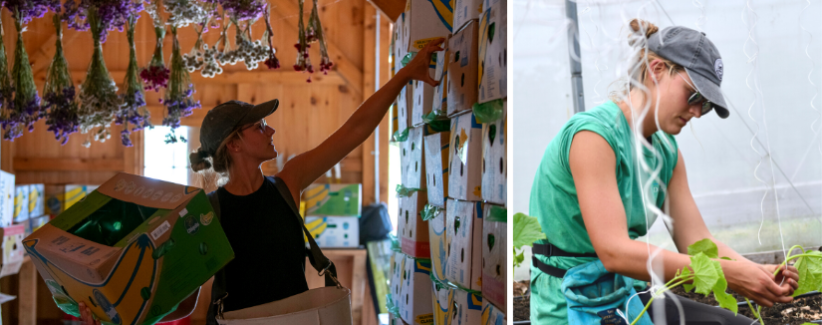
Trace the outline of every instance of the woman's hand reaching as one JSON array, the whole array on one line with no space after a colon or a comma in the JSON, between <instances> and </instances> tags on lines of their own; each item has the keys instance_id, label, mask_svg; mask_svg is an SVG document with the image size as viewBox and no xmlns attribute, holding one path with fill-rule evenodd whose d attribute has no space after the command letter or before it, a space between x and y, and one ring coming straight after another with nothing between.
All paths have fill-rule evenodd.
<instances>
[{"instance_id":1,"label":"woman's hand reaching","mask_svg":"<svg viewBox=\"0 0 822 325\"><path fill-rule=\"evenodd\" d=\"M408 78L425 82L432 86L436 86L440 83L433 79L429 74L431 56L435 52L444 50L441 46L445 40L443 37L429 42L423 49L418 52L415 56L405 67L401 69L400 73L405 73Z\"/></svg>"}]
</instances>

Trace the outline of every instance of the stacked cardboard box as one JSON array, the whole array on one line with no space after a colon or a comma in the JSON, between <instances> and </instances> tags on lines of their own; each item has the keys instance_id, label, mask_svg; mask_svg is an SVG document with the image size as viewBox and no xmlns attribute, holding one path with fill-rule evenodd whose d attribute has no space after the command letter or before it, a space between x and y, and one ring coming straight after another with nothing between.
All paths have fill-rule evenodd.
<instances>
[{"instance_id":1,"label":"stacked cardboard box","mask_svg":"<svg viewBox=\"0 0 822 325\"><path fill-rule=\"evenodd\" d=\"M15 189L15 175L1 171L0 172L0 227L4 227L12 225L13 221Z\"/></svg>"},{"instance_id":2,"label":"stacked cardboard box","mask_svg":"<svg viewBox=\"0 0 822 325\"><path fill-rule=\"evenodd\" d=\"M362 188L361 184L313 184L303 191L302 201L305 205L305 225L320 247L359 247L359 219L362 207L361 194Z\"/></svg>"},{"instance_id":3,"label":"stacked cardboard box","mask_svg":"<svg viewBox=\"0 0 822 325\"><path fill-rule=\"evenodd\" d=\"M483 273L482 277L483 307L483 324L501 324L505 322L507 287L507 255L509 251L506 247L507 212L506 208L507 194L507 51L507 0L483 0L483 12L480 18L479 29L480 41L479 45L478 98L478 106L486 106L480 108L489 119L482 121L482 154L483 160L482 169L481 192L482 200L486 202L483 219L482 248Z\"/></svg>"},{"instance_id":4,"label":"stacked cardboard box","mask_svg":"<svg viewBox=\"0 0 822 325\"><path fill-rule=\"evenodd\" d=\"M155 322L167 314L233 258L234 254L204 192L199 189L122 173L111 179L53 220L24 239L22 244L57 302L84 302L102 322L136 324L146 322Z\"/></svg>"},{"instance_id":5,"label":"stacked cardboard box","mask_svg":"<svg viewBox=\"0 0 822 325\"><path fill-rule=\"evenodd\" d=\"M26 236L30 234L35 230L50 220L50 216L46 214L45 205L45 193L43 184L27 184L15 186L14 209L13 223L16 225L24 225L24 233Z\"/></svg>"},{"instance_id":6,"label":"stacked cardboard box","mask_svg":"<svg viewBox=\"0 0 822 325\"><path fill-rule=\"evenodd\" d=\"M456 0L448 5L442 0L408 0L405 12L395 24L393 67L397 70L429 41L437 37L447 37L445 49L432 64L434 78L441 81L440 86L429 88L419 81L406 88L396 102L398 131L406 130L407 137L401 147L403 193L409 195L401 197L398 219L403 253L420 256L420 236L427 236L427 249L430 260L433 318L434 324L477 324L484 320L492 324L504 321L506 289L506 201L507 145L505 108L507 92L507 16L505 0ZM446 132L429 132L431 120L441 120L450 117L450 130ZM410 283L405 282L401 291L408 292ZM421 133L424 150L418 152ZM404 321L411 323L417 320L403 316ZM425 163L425 167L417 166L420 159ZM454 8L444 15L444 8ZM412 189L425 190L425 194Z\"/></svg>"},{"instance_id":7,"label":"stacked cardboard box","mask_svg":"<svg viewBox=\"0 0 822 325\"><path fill-rule=\"evenodd\" d=\"M432 281L430 277L431 267L430 260L424 259L416 259L410 256L405 256L405 268L403 275L401 293L399 298L400 302L399 306L401 318L409 324L418 324L420 325L433 323L432 288Z\"/></svg>"}]
</instances>

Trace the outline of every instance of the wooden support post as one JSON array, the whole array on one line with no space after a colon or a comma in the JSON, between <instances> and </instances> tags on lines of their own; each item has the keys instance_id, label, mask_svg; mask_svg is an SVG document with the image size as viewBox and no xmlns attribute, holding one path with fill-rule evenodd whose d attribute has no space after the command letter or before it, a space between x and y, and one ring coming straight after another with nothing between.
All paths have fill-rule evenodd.
<instances>
[{"instance_id":1,"label":"wooden support post","mask_svg":"<svg viewBox=\"0 0 822 325\"><path fill-rule=\"evenodd\" d=\"M19 272L19 283L18 304L19 308L18 313L19 325L33 325L37 324L37 285L38 275L35 266L27 256Z\"/></svg>"}]
</instances>

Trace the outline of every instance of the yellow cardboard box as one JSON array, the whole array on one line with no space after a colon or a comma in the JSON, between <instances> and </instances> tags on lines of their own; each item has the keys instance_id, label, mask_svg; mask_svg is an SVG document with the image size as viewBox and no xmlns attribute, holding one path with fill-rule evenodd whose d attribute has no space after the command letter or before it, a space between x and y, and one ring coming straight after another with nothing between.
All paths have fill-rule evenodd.
<instances>
[{"instance_id":1,"label":"yellow cardboard box","mask_svg":"<svg viewBox=\"0 0 822 325\"><path fill-rule=\"evenodd\" d=\"M446 230L446 214L445 210L439 210L433 218L428 220L429 230L430 253L432 264L432 274L435 279L443 283L447 281L445 273L447 258L447 253L449 246L448 236Z\"/></svg>"},{"instance_id":2,"label":"yellow cardboard box","mask_svg":"<svg viewBox=\"0 0 822 325\"><path fill-rule=\"evenodd\" d=\"M29 201L28 203L29 217L33 218L41 216L45 214L45 197L44 184L31 184L29 190Z\"/></svg>"},{"instance_id":3,"label":"yellow cardboard box","mask_svg":"<svg viewBox=\"0 0 822 325\"><path fill-rule=\"evenodd\" d=\"M446 224L449 246L447 257L445 275L448 281L469 290L482 291L482 268L481 264L482 254L481 246L483 206L481 202L472 202L449 199L447 203Z\"/></svg>"},{"instance_id":4,"label":"yellow cardboard box","mask_svg":"<svg viewBox=\"0 0 822 325\"><path fill-rule=\"evenodd\" d=\"M16 185L15 188L14 200L13 219L13 223L22 223L28 220L29 216L28 204L29 198L29 193L30 185Z\"/></svg>"},{"instance_id":5,"label":"yellow cardboard box","mask_svg":"<svg viewBox=\"0 0 822 325\"><path fill-rule=\"evenodd\" d=\"M483 303L482 317L482 321L481 325L506 325L506 319L505 312L486 300L484 300Z\"/></svg>"},{"instance_id":6,"label":"yellow cardboard box","mask_svg":"<svg viewBox=\"0 0 822 325\"><path fill-rule=\"evenodd\" d=\"M454 297L455 289L432 280L433 288L433 301L434 325L449 325L451 324L454 302Z\"/></svg>"},{"instance_id":7,"label":"yellow cardboard box","mask_svg":"<svg viewBox=\"0 0 822 325\"><path fill-rule=\"evenodd\" d=\"M362 208L362 184L327 184L315 183L306 188L302 194L302 200L305 204L306 209L305 214L309 216L341 216L345 217L360 216Z\"/></svg>"},{"instance_id":8,"label":"yellow cardboard box","mask_svg":"<svg viewBox=\"0 0 822 325\"><path fill-rule=\"evenodd\" d=\"M464 291L460 289L455 289L454 299L455 301L452 324L481 324L482 305L483 301L482 296Z\"/></svg>"},{"instance_id":9,"label":"yellow cardboard box","mask_svg":"<svg viewBox=\"0 0 822 325\"><path fill-rule=\"evenodd\" d=\"M160 320L233 258L234 254L203 190L128 174L119 173L89 195L23 240L23 245L60 306L66 311L83 301L100 320L117 324L146 324Z\"/></svg>"}]
</instances>

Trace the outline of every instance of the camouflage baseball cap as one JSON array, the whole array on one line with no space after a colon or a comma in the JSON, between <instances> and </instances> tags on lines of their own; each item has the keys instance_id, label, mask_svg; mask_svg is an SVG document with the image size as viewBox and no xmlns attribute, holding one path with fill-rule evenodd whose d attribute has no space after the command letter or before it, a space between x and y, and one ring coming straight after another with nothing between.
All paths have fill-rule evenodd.
<instances>
[{"instance_id":1,"label":"camouflage baseball cap","mask_svg":"<svg viewBox=\"0 0 822 325\"><path fill-rule=\"evenodd\" d=\"M210 110L206 115L202 123L200 131L200 136L201 148L210 156L214 156L221 143L234 131L241 126L258 121L273 113L277 108L279 104L278 98L264 103L256 105L234 100L223 103Z\"/></svg>"}]
</instances>

